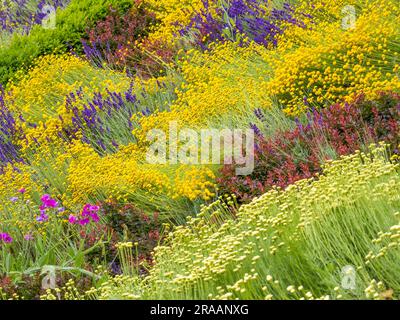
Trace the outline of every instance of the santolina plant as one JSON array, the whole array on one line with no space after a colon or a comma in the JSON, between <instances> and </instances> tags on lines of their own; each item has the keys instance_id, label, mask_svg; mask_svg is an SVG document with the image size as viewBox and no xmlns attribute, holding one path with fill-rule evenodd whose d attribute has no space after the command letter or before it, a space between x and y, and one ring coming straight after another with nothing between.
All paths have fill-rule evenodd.
<instances>
[{"instance_id":1,"label":"santolina plant","mask_svg":"<svg viewBox=\"0 0 400 320\"><path fill-rule=\"evenodd\" d=\"M0 96L0 298L13 299L383 299L399 299L399 202L398 152L399 144L399 26L400 8L397 0L314 1L208 0L103 0L71 0L67 6L56 9L54 28L47 28L48 17L41 17L25 31L24 25L12 26L0 48L0 81L3 85ZM42 2L31 1L33 14ZM29 2L21 0L21 10ZM237 175L242 168L252 169Z\"/></svg>"},{"instance_id":2,"label":"santolina plant","mask_svg":"<svg viewBox=\"0 0 400 320\"><path fill-rule=\"evenodd\" d=\"M337 104L320 111L315 110L307 113L304 120L295 119L296 124L295 128L287 131L277 131L273 137L267 138L262 134L269 128L265 128L266 115L258 108L254 111L260 125L250 124L257 134L255 150L255 168L253 173L245 177L240 177L235 174L234 166L227 164L221 170L222 175L218 179L220 190L229 194L233 193L241 201L247 202L275 187L285 188L299 180L314 177L321 172L323 164L328 160L333 160L343 155L348 155L360 149L365 150L370 143L384 141L389 144L392 152L398 155L400 115L400 98L398 94L388 92L379 94L377 100L367 100L365 95L360 95L351 103Z\"/></svg>"}]
</instances>

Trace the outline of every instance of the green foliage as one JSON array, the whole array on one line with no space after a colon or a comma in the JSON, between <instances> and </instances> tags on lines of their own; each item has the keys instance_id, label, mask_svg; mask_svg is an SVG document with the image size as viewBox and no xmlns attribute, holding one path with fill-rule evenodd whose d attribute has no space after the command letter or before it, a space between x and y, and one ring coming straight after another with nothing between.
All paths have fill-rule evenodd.
<instances>
[{"instance_id":1,"label":"green foliage","mask_svg":"<svg viewBox=\"0 0 400 320\"><path fill-rule=\"evenodd\" d=\"M66 9L57 11L55 29L45 29L39 25L35 26L29 35L21 35L15 34L8 45L4 47L0 47L0 83L7 84L15 72L21 68L28 68L34 59L42 55L53 53L65 53L72 47L78 55L81 51L81 40L85 35L86 29L105 17L108 13L110 7L115 8L123 12L130 8L132 1L126 0L72 0Z\"/></svg>"}]
</instances>

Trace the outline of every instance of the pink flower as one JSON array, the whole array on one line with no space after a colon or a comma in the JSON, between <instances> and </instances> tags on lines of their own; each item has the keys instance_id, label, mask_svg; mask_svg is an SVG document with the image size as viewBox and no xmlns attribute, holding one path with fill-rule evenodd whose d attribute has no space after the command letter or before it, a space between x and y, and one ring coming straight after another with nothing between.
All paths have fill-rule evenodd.
<instances>
[{"instance_id":1,"label":"pink flower","mask_svg":"<svg viewBox=\"0 0 400 320\"><path fill-rule=\"evenodd\" d=\"M98 206L87 204L86 204L83 209L81 214L82 214L83 217L88 218L90 217L91 218L93 222L97 222L100 220L98 214L100 207Z\"/></svg>"},{"instance_id":2,"label":"pink flower","mask_svg":"<svg viewBox=\"0 0 400 320\"><path fill-rule=\"evenodd\" d=\"M89 208L90 211L98 212L100 208L99 206L95 206L91 205Z\"/></svg>"},{"instance_id":3,"label":"pink flower","mask_svg":"<svg viewBox=\"0 0 400 320\"><path fill-rule=\"evenodd\" d=\"M88 218L83 218L85 219L80 219L79 222L80 225L82 226L86 225L90 223L90 219Z\"/></svg>"},{"instance_id":4,"label":"pink flower","mask_svg":"<svg viewBox=\"0 0 400 320\"><path fill-rule=\"evenodd\" d=\"M97 223L97 221L98 223L100 219L99 218L99 217L97 213L93 213L91 216L93 222Z\"/></svg>"},{"instance_id":5,"label":"pink flower","mask_svg":"<svg viewBox=\"0 0 400 320\"><path fill-rule=\"evenodd\" d=\"M39 222L44 222L48 221L49 217L42 209L41 212L40 216L35 219Z\"/></svg>"},{"instance_id":6,"label":"pink flower","mask_svg":"<svg viewBox=\"0 0 400 320\"><path fill-rule=\"evenodd\" d=\"M49 200L50 199L51 199L50 195L46 194L44 194L41 198L41 200L43 203Z\"/></svg>"}]
</instances>

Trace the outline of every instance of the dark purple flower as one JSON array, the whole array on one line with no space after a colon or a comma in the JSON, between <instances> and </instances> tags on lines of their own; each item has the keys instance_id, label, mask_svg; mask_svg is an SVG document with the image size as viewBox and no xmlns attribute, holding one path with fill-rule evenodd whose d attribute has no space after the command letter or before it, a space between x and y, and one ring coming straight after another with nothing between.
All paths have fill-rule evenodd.
<instances>
[{"instance_id":1,"label":"dark purple flower","mask_svg":"<svg viewBox=\"0 0 400 320\"><path fill-rule=\"evenodd\" d=\"M18 162L22 162L22 158L20 156L20 147L14 143L17 137L23 139L23 134L22 130L18 128L16 120L13 113L9 109L9 104L11 103L7 97L8 94L5 91L0 84L0 172L2 167L10 163Z\"/></svg>"},{"instance_id":2,"label":"dark purple flower","mask_svg":"<svg viewBox=\"0 0 400 320\"><path fill-rule=\"evenodd\" d=\"M265 116L263 112L260 108L258 108L254 110L254 113L259 120L264 121L266 120Z\"/></svg>"},{"instance_id":3,"label":"dark purple flower","mask_svg":"<svg viewBox=\"0 0 400 320\"><path fill-rule=\"evenodd\" d=\"M72 115L72 126L63 129L66 137L75 136L78 132L82 133L82 142L89 144L101 155L117 151L120 145L126 144L126 139L133 139L131 117L139 111L139 101L133 91L134 85L132 82L129 88L125 93L113 92L106 89L106 94L94 93L92 98L85 96L82 91L78 94L70 93L66 99L66 108ZM75 107L77 102L82 103L82 108ZM146 115L152 113L148 108L144 112ZM121 136L126 137L121 141Z\"/></svg>"},{"instance_id":4,"label":"dark purple flower","mask_svg":"<svg viewBox=\"0 0 400 320\"><path fill-rule=\"evenodd\" d=\"M41 24L48 17L49 13L45 6L50 6L55 9L60 8L64 8L71 0L42 0L33 2L29 0L12 0L11 3L15 2L15 6L3 5L0 9L0 31L11 34L16 32L22 34L28 34L34 25Z\"/></svg>"},{"instance_id":5,"label":"dark purple flower","mask_svg":"<svg viewBox=\"0 0 400 320\"><path fill-rule=\"evenodd\" d=\"M258 137L263 138L263 135L261 131L257 126L256 124L250 124L250 126L251 128Z\"/></svg>"}]
</instances>

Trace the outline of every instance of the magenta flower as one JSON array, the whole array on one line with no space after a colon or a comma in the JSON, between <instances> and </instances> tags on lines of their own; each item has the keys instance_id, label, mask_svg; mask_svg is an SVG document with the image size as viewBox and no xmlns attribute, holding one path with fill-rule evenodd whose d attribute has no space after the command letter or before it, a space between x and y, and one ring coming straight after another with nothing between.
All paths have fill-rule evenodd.
<instances>
[{"instance_id":1,"label":"magenta flower","mask_svg":"<svg viewBox=\"0 0 400 320\"><path fill-rule=\"evenodd\" d=\"M26 241L30 241L35 239L34 238L32 234L29 233L25 235L24 238Z\"/></svg>"},{"instance_id":2,"label":"magenta flower","mask_svg":"<svg viewBox=\"0 0 400 320\"><path fill-rule=\"evenodd\" d=\"M35 219L39 222L44 222L48 221L49 217L42 209L41 212L40 216Z\"/></svg>"},{"instance_id":3,"label":"magenta flower","mask_svg":"<svg viewBox=\"0 0 400 320\"><path fill-rule=\"evenodd\" d=\"M83 218L85 219L80 219L79 222L80 225L82 226L86 225L90 223L90 219L88 218Z\"/></svg>"},{"instance_id":4,"label":"magenta flower","mask_svg":"<svg viewBox=\"0 0 400 320\"><path fill-rule=\"evenodd\" d=\"M41 201L44 203L52 198L49 196L51 195L45 194L41 197Z\"/></svg>"},{"instance_id":5,"label":"magenta flower","mask_svg":"<svg viewBox=\"0 0 400 320\"><path fill-rule=\"evenodd\" d=\"M19 193L24 194L26 191L26 189L24 188L22 188L18 190Z\"/></svg>"},{"instance_id":6,"label":"magenta flower","mask_svg":"<svg viewBox=\"0 0 400 320\"><path fill-rule=\"evenodd\" d=\"M69 223L74 224L78 224L82 226L88 225L91 221L95 223L99 222L100 219L98 215L98 211L100 210L100 206L95 206L90 204L86 204L83 208L81 214L82 219L72 215L69 216Z\"/></svg>"},{"instance_id":7,"label":"magenta flower","mask_svg":"<svg viewBox=\"0 0 400 320\"><path fill-rule=\"evenodd\" d=\"M97 206L90 205L89 208L90 211L98 212L100 208L101 207Z\"/></svg>"},{"instance_id":8,"label":"magenta flower","mask_svg":"<svg viewBox=\"0 0 400 320\"><path fill-rule=\"evenodd\" d=\"M43 205L39 208L42 209L42 210L48 208L54 208L58 206L58 202L54 199L51 198L50 195L46 194L41 197L42 204Z\"/></svg>"},{"instance_id":9,"label":"magenta flower","mask_svg":"<svg viewBox=\"0 0 400 320\"><path fill-rule=\"evenodd\" d=\"M99 222L100 219L97 213L92 213L94 214L91 214L92 221L96 223Z\"/></svg>"},{"instance_id":10,"label":"magenta flower","mask_svg":"<svg viewBox=\"0 0 400 320\"><path fill-rule=\"evenodd\" d=\"M7 244L12 242L13 240L11 236L7 233L0 233L0 241L2 241Z\"/></svg>"}]
</instances>

